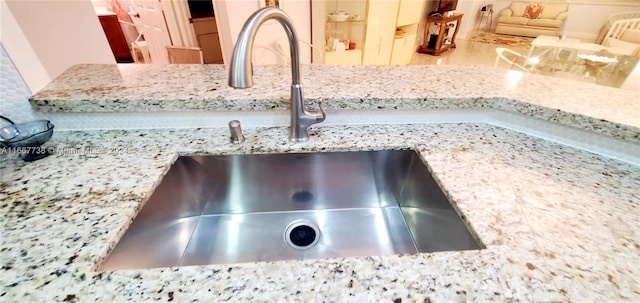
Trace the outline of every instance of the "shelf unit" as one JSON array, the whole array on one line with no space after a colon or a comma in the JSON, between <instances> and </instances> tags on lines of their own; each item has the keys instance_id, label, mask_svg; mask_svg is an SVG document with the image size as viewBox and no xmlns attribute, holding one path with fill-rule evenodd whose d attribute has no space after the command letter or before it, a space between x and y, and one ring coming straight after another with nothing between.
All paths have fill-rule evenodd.
<instances>
[{"instance_id":1,"label":"shelf unit","mask_svg":"<svg viewBox=\"0 0 640 303\"><path fill-rule=\"evenodd\" d=\"M411 63L413 55L416 51L416 44L418 28L420 22L422 18L422 13L424 5L424 2L420 0L400 0L398 10L396 24L396 30L400 30L405 33L402 35L395 34L394 39L393 50L391 55L390 64L395 65L406 65Z\"/></svg>"},{"instance_id":2,"label":"shelf unit","mask_svg":"<svg viewBox=\"0 0 640 303\"><path fill-rule=\"evenodd\" d=\"M463 14L456 14L446 15L440 16L428 16L424 32L424 37L422 46L419 48L419 52L431 54L437 56L450 48L456 48L455 39L462 20ZM432 24L437 27L437 35L433 34L431 30ZM450 24L453 24L454 28L452 35L449 30Z\"/></svg>"},{"instance_id":3,"label":"shelf unit","mask_svg":"<svg viewBox=\"0 0 640 303\"><path fill-rule=\"evenodd\" d=\"M367 1L350 1L327 0L323 1L311 1L312 7L312 42L314 46L320 46L321 52L314 52L313 62L324 64L336 64L357 65L361 64L364 42L364 35L367 24L365 19L367 6ZM347 12L350 16L348 20L344 21L331 21L328 16L330 12L341 11ZM342 43L344 47L339 46L338 43ZM353 20L354 16L359 20ZM351 43L351 50L348 43Z\"/></svg>"},{"instance_id":4,"label":"shelf unit","mask_svg":"<svg viewBox=\"0 0 640 303\"><path fill-rule=\"evenodd\" d=\"M357 65L361 64L372 65L409 64L416 48L415 44L418 26L421 18L424 4L423 0L377 0L355 1L324 0L326 1L312 1L312 40L314 45L323 45L321 53L314 54L313 63ZM358 15L359 21L349 20L340 22L330 21L328 17L329 12L346 11L350 16ZM353 43L352 50L345 50L340 46L336 47L335 41L347 41ZM400 36L395 34L398 28L405 34ZM346 42L344 49L350 49Z\"/></svg>"},{"instance_id":5,"label":"shelf unit","mask_svg":"<svg viewBox=\"0 0 640 303\"><path fill-rule=\"evenodd\" d=\"M358 65L360 64L362 56L362 32L364 32L366 23L362 20L347 20L345 21L326 21L325 30L326 39L324 48L325 54L325 64L335 64ZM339 50L338 44L342 44L344 46L344 50Z\"/></svg>"}]
</instances>

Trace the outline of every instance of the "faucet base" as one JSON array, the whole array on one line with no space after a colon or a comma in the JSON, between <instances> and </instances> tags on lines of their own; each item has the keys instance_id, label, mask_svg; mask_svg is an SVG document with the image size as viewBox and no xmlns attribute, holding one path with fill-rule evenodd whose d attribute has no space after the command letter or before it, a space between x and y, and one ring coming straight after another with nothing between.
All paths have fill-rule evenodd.
<instances>
[{"instance_id":1,"label":"faucet base","mask_svg":"<svg viewBox=\"0 0 640 303\"><path fill-rule=\"evenodd\" d=\"M252 86L252 73L253 71L251 61L253 44L256 33L259 27L268 20L273 19L277 20L284 28L289 41L291 60L292 79L291 94L291 118L290 141L295 142L303 142L309 139L307 128L313 124L323 122L326 116L324 110L320 103L320 111L310 111L305 109L304 101L300 81L300 69L298 43L297 33L290 18L282 10L271 7L266 7L257 11L247 20L240 33L235 47L229 71L229 85L238 88L246 88Z\"/></svg>"}]
</instances>

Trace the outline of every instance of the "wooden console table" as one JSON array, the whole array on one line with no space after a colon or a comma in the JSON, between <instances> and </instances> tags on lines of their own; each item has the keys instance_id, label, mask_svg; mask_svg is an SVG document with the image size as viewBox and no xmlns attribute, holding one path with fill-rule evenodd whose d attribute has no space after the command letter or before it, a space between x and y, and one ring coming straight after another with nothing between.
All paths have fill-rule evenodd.
<instances>
[{"instance_id":1,"label":"wooden console table","mask_svg":"<svg viewBox=\"0 0 640 303\"><path fill-rule=\"evenodd\" d=\"M449 16L427 16L427 23L424 30L424 36L423 43L418 51L422 53L428 53L437 56L450 48L456 48L455 38L460 27L463 14L454 14ZM432 47L429 47L430 37L429 28L431 23L439 23L439 32L435 39L435 46L432 40ZM449 35L445 35L449 23L456 22L455 30L452 36L450 43L444 43L444 39Z\"/></svg>"}]
</instances>

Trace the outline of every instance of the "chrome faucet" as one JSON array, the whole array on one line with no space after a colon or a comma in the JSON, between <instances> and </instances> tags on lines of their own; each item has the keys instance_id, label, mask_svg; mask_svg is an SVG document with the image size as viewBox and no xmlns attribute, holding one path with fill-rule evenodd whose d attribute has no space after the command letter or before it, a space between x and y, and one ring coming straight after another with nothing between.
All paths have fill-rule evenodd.
<instances>
[{"instance_id":1,"label":"chrome faucet","mask_svg":"<svg viewBox=\"0 0 640 303\"><path fill-rule=\"evenodd\" d=\"M291 100L291 124L289 134L290 140L294 142L301 142L309 140L308 129L310 125L324 121L326 117L322 104L320 104L320 111L310 111L305 108L300 79L300 69L298 40L296 31L290 18L282 10L272 7L265 7L255 12L245 23L239 35L234 51L230 67L229 76L229 86L236 88L247 88L253 86L252 48L255 36L258 29L265 21L272 19L277 20L284 28L289 41L292 73Z\"/></svg>"}]
</instances>

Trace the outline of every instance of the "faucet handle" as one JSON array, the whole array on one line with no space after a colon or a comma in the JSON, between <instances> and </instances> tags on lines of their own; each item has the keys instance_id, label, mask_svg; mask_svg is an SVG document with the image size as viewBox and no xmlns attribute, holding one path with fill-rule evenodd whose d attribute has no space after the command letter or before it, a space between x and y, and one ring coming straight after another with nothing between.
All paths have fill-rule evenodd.
<instances>
[{"instance_id":1,"label":"faucet handle","mask_svg":"<svg viewBox=\"0 0 640 303\"><path fill-rule=\"evenodd\" d=\"M324 121L326 117L326 114L325 109L322 102L320 100L319 105L320 116L316 116L316 120L315 123L319 123Z\"/></svg>"}]
</instances>

